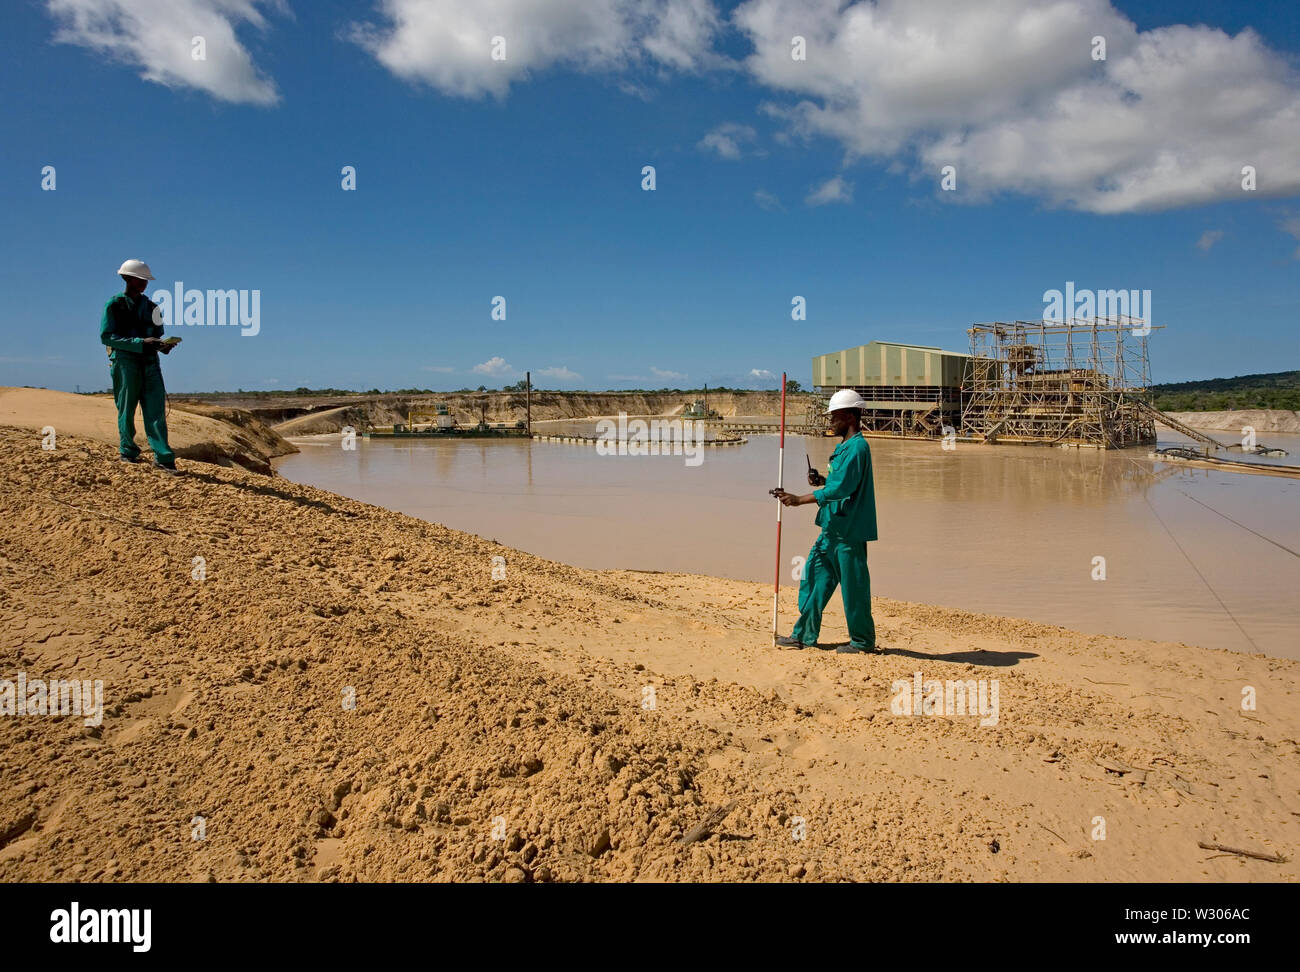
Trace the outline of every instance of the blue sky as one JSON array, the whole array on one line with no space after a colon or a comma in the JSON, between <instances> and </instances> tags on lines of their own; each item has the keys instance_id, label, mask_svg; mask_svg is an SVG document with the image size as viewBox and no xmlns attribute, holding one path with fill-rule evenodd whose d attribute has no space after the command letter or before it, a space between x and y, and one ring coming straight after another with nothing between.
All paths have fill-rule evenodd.
<instances>
[{"instance_id":1,"label":"blue sky","mask_svg":"<svg viewBox=\"0 0 1300 972\"><path fill-rule=\"evenodd\" d=\"M244 338L236 328L173 327L186 344L164 362L169 390L499 386L533 370L535 384L555 388L698 387L700 383L774 387L763 371L810 381L810 356L880 338L967 350L969 323L1041 316L1043 291L1062 287L1151 289L1157 331L1150 348L1157 382L1300 368L1300 3L1067 1L1063 23L1034 22L1043 5L1012 0L1005 22L961 24L972 5L935 4L917 24L903 6L784 0L599 0L529 4L498 0L495 19L437 0L366 3L236 0L28 0L9 6L0 59L0 190L9 219L0 266L9 300L0 384L103 389L109 382L97 324L123 258L146 259L163 287L260 290L260 334ZM811 37L807 75L788 56L791 23ZM482 56L485 36L507 37L505 65ZM908 53L890 38L932 30L924 49ZM1258 164L1258 191L1241 191L1237 164ZM1109 38L1107 63L1087 63L1092 34ZM939 190L940 162L957 164L958 191ZM206 32L209 59L193 62L188 37ZM357 191L340 189L342 166L357 167ZM792 296L807 298L807 321L790 319ZM657 190L641 190L644 164L657 167ZM56 166L56 190L40 189L44 165ZM507 320L491 320L491 300L506 297Z\"/></svg>"}]
</instances>

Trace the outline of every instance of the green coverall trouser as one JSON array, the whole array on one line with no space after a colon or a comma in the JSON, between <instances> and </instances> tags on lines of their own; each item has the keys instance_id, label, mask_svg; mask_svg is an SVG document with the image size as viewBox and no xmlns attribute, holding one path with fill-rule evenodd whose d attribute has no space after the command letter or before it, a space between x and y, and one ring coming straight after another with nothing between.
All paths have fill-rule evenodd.
<instances>
[{"instance_id":1,"label":"green coverall trouser","mask_svg":"<svg viewBox=\"0 0 1300 972\"><path fill-rule=\"evenodd\" d=\"M860 650L874 650L876 642L876 632L871 612L870 589L866 542L850 543L822 533L814 543L804 566L798 597L799 616L791 636L805 644L815 644L820 631L823 611L839 585L841 590L851 645Z\"/></svg>"},{"instance_id":2,"label":"green coverall trouser","mask_svg":"<svg viewBox=\"0 0 1300 972\"><path fill-rule=\"evenodd\" d=\"M114 350L110 366L115 400L118 412L119 450L122 456L137 458L141 451L135 442L135 412L138 404L143 412L144 429L156 462L165 465L174 465L175 457L169 446L166 422L166 395L159 362L156 356L136 354Z\"/></svg>"}]
</instances>

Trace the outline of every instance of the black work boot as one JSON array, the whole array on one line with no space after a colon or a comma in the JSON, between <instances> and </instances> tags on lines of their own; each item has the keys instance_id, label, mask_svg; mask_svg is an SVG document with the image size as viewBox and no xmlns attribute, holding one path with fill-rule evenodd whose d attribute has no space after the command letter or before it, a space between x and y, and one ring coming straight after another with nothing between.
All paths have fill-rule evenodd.
<instances>
[{"instance_id":1,"label":"black work boot","mask_svg":"<svg viewBox=\"0 0 1300 972\"><path fill-rule=\"evenodd\" d=\"M775 640L776 646L785 648L789 648L799 650L807 648L809 646L791 637L778 636Z\"/></svg>"}]
</instances>

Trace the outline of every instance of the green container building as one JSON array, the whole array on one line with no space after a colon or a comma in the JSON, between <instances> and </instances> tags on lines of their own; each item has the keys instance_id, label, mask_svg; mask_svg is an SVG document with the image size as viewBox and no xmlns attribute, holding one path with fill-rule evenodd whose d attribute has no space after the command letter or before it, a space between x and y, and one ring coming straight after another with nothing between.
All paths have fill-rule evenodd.
<instances>
[{"instance_id":1,"label":"green container building","mask_svg":"<svg viewBox=\"0 0 1300 972\"><path fill-rule=\"evenodd\" d=\"M855 388L867 402L863 410L863 429L868 435L935 438L960 425L961 391L973 360L970 355L933 347L878 341L813 357L813 386L826 396L841 388Z\"/></svg>"},{"instance_id":2,"label":"green container building","mask_svg":"<svg viewBox=\"0 0 1300 972\"><path fill-rule=\"evenodd\" d=\"M931 347L880 341L874 341L850 349L819 355L812 358L814 387L829 389L851 387L891 386L960 388L969 367L970 355Z\"/></svg>"}]
</instances>

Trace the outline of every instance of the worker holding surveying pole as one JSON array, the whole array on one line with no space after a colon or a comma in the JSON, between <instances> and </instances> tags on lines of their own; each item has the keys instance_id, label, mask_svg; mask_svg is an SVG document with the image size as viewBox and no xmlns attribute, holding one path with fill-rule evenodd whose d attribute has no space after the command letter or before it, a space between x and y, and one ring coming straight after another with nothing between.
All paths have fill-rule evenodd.
<instances>
[{"instance_id":1,"label":"worker holding surveying pole","mask_svg":"<svg viewBox=\"0 0 1300 972\"><path fill-rule=\"evenodd\" d=\"M799 616L791 636L776 638L778 646L800 649L816 645L823 612L838 585L841 589L850 638L849 643L834 649L839 653L877 652L875 627L871 612L866 542L878 539L871 456L868 443L860 433L862 398L852 389L841 389L832 396L827 410L832 430L843 440L832 453L823 487L808 494L796 495L779 488L773 492L784 506L818 505L816 523L823 528L808 555L801 579L798 600ZM809 469L809 482L813 486L822 481L817 471Z\"/></svg>"},{"instance_id":2,"label":"worker holding surveying pole","mask_svg":"<svg viewBox=\"0 0 1300 972\"><path fill-rule=\"evenodd\" d=\"M166 423L166 396L158 355L170 353L180 339L162 339L163 328L156 315L157 305L143 294L147 283L154 278L147 264L138 260L126 260L118 271L125 285L124 292L116 295L106 305L101 325L101 342L107 349L118 417L120 460L132 463L139 462L140 448L135 442L134 416L138 404L143 412L145 433L153 453L153 466L169 474L176 475L175 457L169 445Z\"/></svg>"}]
</instances>

